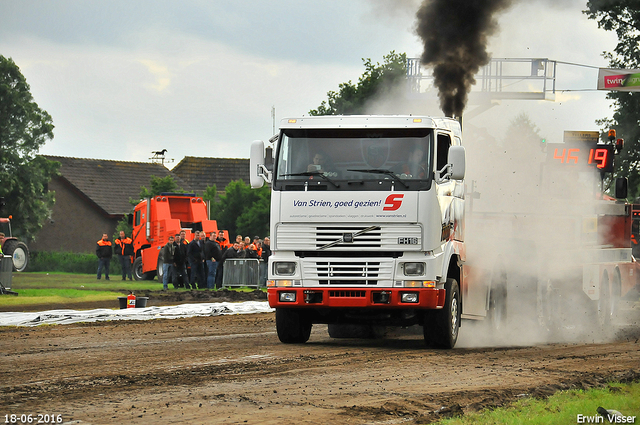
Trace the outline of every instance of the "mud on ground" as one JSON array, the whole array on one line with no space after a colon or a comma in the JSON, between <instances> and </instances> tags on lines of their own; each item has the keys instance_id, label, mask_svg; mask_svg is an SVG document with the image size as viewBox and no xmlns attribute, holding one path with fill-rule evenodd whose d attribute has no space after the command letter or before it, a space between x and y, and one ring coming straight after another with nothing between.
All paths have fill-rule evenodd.
<instances>
[{"instance_id":1,"label":"mud on ground","mask_svg":"<svg viewBox=\"0 0 640 425\"><path fill-rule=\"evenodd\" d=\"M551 344L536 346L470 347L444 351L426 349L421 336L397 333L385 339L329 339L325 326L315 325L308 344L281 345L276 336L274 313L261 314L64 325L29 328L0 328L0 417L6 414L61 414L64 420L85 424L157 423L340 424L425 424L440 418L503 405L524 397L547 396L561 389L598 387L611 380L634 381L640 379L640 343L636 332L619 341L608 343ZM468 330L461 328L461 340Z\"/></svg>"}]
</instances>

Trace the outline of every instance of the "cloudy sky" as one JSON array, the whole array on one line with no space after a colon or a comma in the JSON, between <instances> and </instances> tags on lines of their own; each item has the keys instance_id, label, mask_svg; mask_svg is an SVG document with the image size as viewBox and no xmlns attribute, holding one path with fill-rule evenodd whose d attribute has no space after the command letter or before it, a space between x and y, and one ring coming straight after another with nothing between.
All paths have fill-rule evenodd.
<instances>
[{"instance_id":1,"label":"cloudy sky","mask_svg":"<svg viewBox=\"0 0 640 425\"><path fill-rule=\"evenodd\" d=\"M248 158L251 140L268 139L273 133L272 106L277 121L285 117L305 115L343 82L356 81L363 71L362 57L381 63L389 51L406 52L409 57L420 57L422 44L414 32L415 16L420 0L263 0L109 0L0 0L0 55L13 58L26 77L36 102L53 116L55 138L46 144L41 154L147 162L153 151L167 148L167 157L179 161L185 156ZM608 65L601 53L615 48L616 35L603 31L581 13L587 1L564 0L518 1L499 16L500 31L491 39L489 50L494 58L542 58L597 67ZM499 135L518 113L526 112L550 141L561 141L563 130L597 130L594 120L612 115L604 92L595 92L597 69L558 64L555 102L524 100L504 101L468 122ZM425 98L433 110L438 101Z\"/></svg>"}]
</instances>

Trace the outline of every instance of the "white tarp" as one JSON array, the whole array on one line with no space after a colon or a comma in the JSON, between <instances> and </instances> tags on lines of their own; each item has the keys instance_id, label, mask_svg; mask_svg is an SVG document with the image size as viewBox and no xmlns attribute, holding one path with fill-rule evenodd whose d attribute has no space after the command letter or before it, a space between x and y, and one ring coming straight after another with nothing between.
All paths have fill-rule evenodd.
<instances>
[{"instance_id":1,"label":"white tarp","mask_svg":"<svg viewBox=\"0 0 640 425\"><path fill-rule=\"evenodd\" d=\"M82 322L90 322L120 320L146 320L163 318L167 319L200 316L213 316L235 314L246 314L270 312L275 310L270 308L267 301L250 301L238 303L231 303L227 302L217 303L184 304L175 306L170 306L122 309L118 310L104 309L97 309L84 311L68 310L52 310L40 312L0 312L0 326L36 326L44 324L66 324Z\"/></svg>"}]
</instances>

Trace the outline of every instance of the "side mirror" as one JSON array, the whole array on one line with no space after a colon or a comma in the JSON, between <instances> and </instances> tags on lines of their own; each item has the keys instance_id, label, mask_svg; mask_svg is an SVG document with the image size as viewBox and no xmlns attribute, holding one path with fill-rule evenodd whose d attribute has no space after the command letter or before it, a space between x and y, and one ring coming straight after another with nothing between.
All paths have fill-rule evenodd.
<instances>
[{"instance_id":1,"label":"side mirror","mask_svg":"<svg viewBox=\"0 0 640 425\"><path fill-rule=\"evenodd\" d=\"M252 188L259 188L263 186L265 181L271 184L271 172L265 167L265 153L264 142L260 140L257 140L251 143L250 158L250 183Z\"/></svg>"},{"instance_id":2,"label":"side mirror","mask_svg":"<svg viewBox=\"0 0 640 425\"><path fill-rule=\"evenodd\" d=\"M615 195L614 195L616 199L626 199L628 195L628 181L626 177L617 177L615 183Z\"/></svg>"},{"instance_id":3,"label":"side mirror","mask_svg":"<svg viewBox=\"0 0 640 425\"><path fill-rule=\"evenodd\" d=\"M268 170L272 172L273 170L274 159L273 156L273 147L269 146L267 146L265 150L265 166Z\"/></svg>"},{"instance_id":4,"label":"side mirror","mask_svg":"<svg viewBox=\"0 0 640 425\"><path fill-rule=\"evenodd\" d=\"M451 146L448 151L448 164L450 164L450 177L455 180L460 180L464 179L466 166L466 157L465 148L462 146Z\"/></svg>"}]
</instances>

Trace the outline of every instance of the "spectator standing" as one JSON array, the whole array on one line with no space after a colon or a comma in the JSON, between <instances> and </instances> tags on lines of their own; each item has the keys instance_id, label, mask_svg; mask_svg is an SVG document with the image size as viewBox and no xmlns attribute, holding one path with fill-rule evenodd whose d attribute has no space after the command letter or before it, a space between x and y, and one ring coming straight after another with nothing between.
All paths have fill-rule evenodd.
<instances>
[{"instance_id":1,"label":"spectator standing","mask_svg":"<svg viewBox=\"0 0 640 425\"><path fill-rule=\"evenodd\" d=\"M119 231L119 238L115 240L115 244L114 249L117 255L121 266L122 272L122 280L126 280L127 277L133 281L131 267L132 262L131 259L134 252L132 239L126 236L124 231Z\"/></svg>"},{"instance_id":2,"label":"spectator standing","mask_svg":"<svg viewBox=\"0 0 640 425\"><path fill-rule=\"evenodd\" d=\"M179 233L174 236L174 256L173 269L174 267L173 281L172 281L174 288L184 287L183 283L181 279L181 271L179 268L178 261L180 254L180 235Z\"/></svg>"},{"instance_id":3,"label":"spectator standing","mask_svg":"<svg viewBox=\"0 0 640 425\"><path fill-rule=\"evenodd\" d=\"M221 249L222 253L223 255L225 250L231 246L228 240L225 238L223 229L222 231L221 229L218 233L217 241Z\"/></svg>"},{"instance_id":4,"label":"spectator standing","mask_svg":"<svg viewBox=\"0 0 640 425\"><path fill-rule=\"evenodd\" d=\"M207 268L207 285L206 285L208 289L215 289L215 281L218 264L222 257L222 252L220 247L216 239L216 232L211 232L209 239L205 241L204 248L204 252Z\"/></svg>"},{"instance_id":5,"label":"spectator standing","mask_svg":"<svg viewBox=\"0 0 640 425\"><path fill-rule=\"evenodd\" d=\"M236 242L225 251L219 263L216 278L216 288L220 288L222 285L224 274L224 264L227 259L232 258L237 258L240 247L239 243Z\"/></svg>"},{"instance_id":6,"label":"spectator standing","mask_svg":"<svg viewBox=\"0 0 640 425\"><path fill-rule=\"evenodd\" d=\"M188 244L187 251L187 256L191 272L190 281L191 289L196 289L196 279L197 281L197 288L200 289L204 288L206 284L204 273L204 246L201 236L205 234L196 230L194 240Z\"/></svg>"},{"instance_id":7,"label":"spectator standing","mask_svg":"<svg viewBox=\"0 0 640 425\"><path fill-rule=\"evenodd\" d=\"M245 251L245 258L250 259L259 259L259 258L258 252L255 245L254 244L250 244Z\"/></svg>"},{"instance_id":8,"label":"spectator standing","mask_svg":"<svg viewBox=\"0 0 640 425\"><path fill-rule=\"evenodd\" d=\"M257 260L255 261L246 261L246 276L248 285L259 285L259 257L258 252L255 245L252 243L244 250L244 258L251 260Z\"/></svg>"},{"instance_id":9,"label":"spectator standing","mask_svg":"<svg viewBox=\"0 0 640 425\"><path fill-rule=\"evenodd\" d=\"M174 253L174 259L176 266L176 275L178 282L178 287L182 287L189 288L189 281L187 269L187 249L188 243L186 239L186 231L181 231L176 237L175 242L177 245L176 249Z\"/></svg>"},{"instance_id":10,"label":"spectator standing","mask_svg":"<svg viewBox=\"0 0 640 425\"><path fill-rule=\"evenodd\" d=\"M103 232L102 239L97 242L96 249L96 254L99 260L97 274L97 280L101 280L102 270L104 269L105 276L105 280L110 280L109 273L110 261L112 257L112 243L108 239L108 235Z\"/></svg>"},{"instance_id":11,"label":"spectator standing","mask_svg":"<svg viewBox=\"0 0 640 425\"><path fill-rule=\"evenodd\" d=\"M176 249L176 245L174 243L175 239L173 236L169 236L167 244L163 248L162 252L163 264L163 290L168 290L168 283L171 278L172 283L175 281L173 277L174 273L174 254Z\"/></svg>"},{"instance_id":12,"label":"spectator standing","mask_svg":"<svg viewBox=\"0 0 640 425\"><path fill-rule=\"evenodd\" d=\"M245 258L246 256L246 252L247 247L244 242L240 242L238 245L237 255L236 258Z\"/></svg>"},{"instance_id":13,"label":"spectator standing","mask_svg":"<svg viewBox=\"0 0 640 425\"><path fill-rule=\"evenodd\" d=\"M259 258L261 255L262 248L261 250L261 248L262 242L259 236L254 236L253 243L256 248Z\"/></svg>"},{"instance_id":14,"label":"spectator standing","mask_svg":"<svg viewBox=\"0 0 640 425\"><path fill-rule=\"evenodd\" d=\"M268 260L271 254L270 243L270 238L265 236L262 246L261 256L260 271L260 287L266 287L266 282L268 274Z\"/></svg>"}]
</instances>

